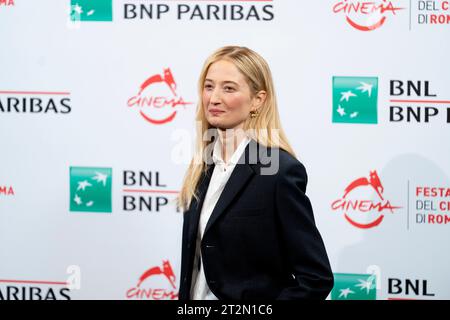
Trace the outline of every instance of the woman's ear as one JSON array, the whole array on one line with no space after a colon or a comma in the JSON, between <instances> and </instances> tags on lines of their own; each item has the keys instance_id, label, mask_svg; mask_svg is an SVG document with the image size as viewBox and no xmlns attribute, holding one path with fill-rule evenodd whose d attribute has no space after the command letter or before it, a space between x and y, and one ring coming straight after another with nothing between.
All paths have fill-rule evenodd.
<instances>
[{"instance_id":1,"label":"woman's ear","mask_svg":"<svg viewBox=\"0 0 450 320\"><path fill-rule=\"evenodd\" d=\"M254 106L255 110L258 110L264 103L266 99L267 95L266 91L262 90L258 92L257 92L254 97L253 99L254 101Z\"/></svg>"}]
</instances>

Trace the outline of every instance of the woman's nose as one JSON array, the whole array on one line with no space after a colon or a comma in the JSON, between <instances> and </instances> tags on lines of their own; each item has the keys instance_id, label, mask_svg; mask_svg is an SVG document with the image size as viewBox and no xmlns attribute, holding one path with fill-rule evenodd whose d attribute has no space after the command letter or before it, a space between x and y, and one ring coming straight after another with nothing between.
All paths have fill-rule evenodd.
<instances>
[{"instance_id":1,"label":"woman's nose","mask_svg":"<svg viewBox=\"0 0 450 320\"><path fill-rule=\"evenodd\" d=\"M215 104L217 104L221 102L220 90L217 88L215 88L212 92L210 98L210 103Z\"/></svg>"}]
</instances>

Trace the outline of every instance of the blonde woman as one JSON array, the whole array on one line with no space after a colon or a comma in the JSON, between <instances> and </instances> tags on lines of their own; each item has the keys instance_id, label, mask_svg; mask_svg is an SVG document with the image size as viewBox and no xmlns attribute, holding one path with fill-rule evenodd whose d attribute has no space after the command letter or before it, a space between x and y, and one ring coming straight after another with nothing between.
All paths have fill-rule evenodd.
<instances>
[{"instance_id":1,"label":"blonde woman","mask_svg":"<svg viewBox=\"0 0 450 320\"><path fill-rule=\"evenodd\" d=\"M333 276L323 241L316 227L310 202L306 194L307 175L304 167L296 158L281 127L271 73L267 63L259 54L245 47L228 46L219 49L206 60L199 81L199 101L196 118L199 129L195 154L187 171L179 198L179 205L184 211L181 272L179 292L180 300L192 300L297 299L325 299L333 286Z\"/></svg>"}]
</instances>

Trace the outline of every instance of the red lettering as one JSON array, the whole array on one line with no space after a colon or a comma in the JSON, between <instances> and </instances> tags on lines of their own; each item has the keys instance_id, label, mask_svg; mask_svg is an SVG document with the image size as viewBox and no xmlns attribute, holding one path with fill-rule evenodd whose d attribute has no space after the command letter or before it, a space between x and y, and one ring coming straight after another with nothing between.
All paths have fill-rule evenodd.
<instances>
[{"instance_id":1,"label":"red lettering","mask_svg":"<svg viewBox=\"0 0 450 320\"><path fill-rule=\"evenodd\" d=\"M397 8L393 6L392 2L390 2L385 6L381 5L381 9L380 11L382 15L385 11L389 11L391 12L395 15L397 10L401 10L405 8Z\"/></svg>"},{"instance_id":2,"label":"red lettering","mask_svg":"<svg viewBox=\"0 0 450 320\"><path fill-rule=\"evenodd\" d=\"M430 23L433 24L449 24L450 22L450 15L439 15L431 14L430 17Z\"/></svg>"},{"instance_id":3,"label":"red lettering","mask_svg":"<svg viewBox=\"0 0 450 320\"><path fill-rule=\"evenodd\" d=\"M139 290L140 289L134 288L132 288L128 290L126 294L127 299L128 298L132 298L137 295L138 295ZM137 290L138 292L136 292Z\"/></svg>"},{"instance_id":4,"label":"red lettering","mask_svg":"<svg viewBox=\"0 0 450 320\"><path fill-rule=\"evenodd\" d=\"M416 187L416 196L422 195L426 197L450 197L450 188L440 187Z\"/></svg>"},{"instance_id":5,"label":"red lettering","mask_svg":"<svg viewBox=\"0 0 450 320\"><path fill-rule=\"evenodd\" d=\"M443 1L441 5L442 9L444 10L448 10L449 8L449 2L447 1Z\"/></svg>"},{"instance_id":6,"label":"red lettering","mask_svg":"<svg viewBox=\"0 0 450 320\"><path fill-rule=\"evenodd\" d=\"M450 211L450 202L442 201L439 204L439 206L440 210L445 211Z\"/></svg>"},{"instance_id":7,"label":"red lettering","mask_svg":"<svg viewBox=\"0 0 450 320\"><path fill-rule=\"evenodd\" d=\"M0 186L0 195L14 195L14 191L12 187L10 185L9 189L7 186Z\"/></svg>"},{"instance_id":8,"label":"red lettering","mask_svg":"<svg viewBox=\"0 0 450 320\"><path fill-rule=\"evenodd\" d=\"M334 201L331 206L332 210L338 210L339 208L343 209L343 204L344 202L340 199L335 201Z\"/></svg>"},{"instance_id":9,"label":"red lettering","mask_svg":"<svg viewBox=\"0 0 450 320\"><path fill-rule=\"evenodd\" d=\"M164 290L160 289L155 289L153 290L153 294L152 296L153 300L160 300L162 298Z\"/></svg>"},{"instance_id":10,"label":"red lettering","mask_svg":"<svg viewBox=\"0 0 450 320\"><path fill-rule=\"evenodd\" d=\"M428 217L428 223L433 224L445 224L450 223L450 216L446 215L439 215L429 214Z\"/></svg>"},{"instance_id":11,"label":"red lettering","mask_svg":"<svg viewBox=\"0 0 450 320\"><path fill-rule=\"evenodd\" d=\"M365 200L366 201L361 201L360 200L359 205L358 207L359 211L363 212L367 212L371 210L372 206L372 205L371 201Z\"/></svg>"},{"instance_id":12,"label":"red lettering","mask_svg":"<svg viewBox=\"0 0 450 320\"><path fill-rule=\"evenodd\" d=\"M379 12L382 14L387 11L391 12L395 14L397 10L400 10L404 8L398 8L393 6L392 2L386 3L377 4L372 1L360 1L355 3L341 2L336 3L333 7L333 12L337 13L342 12L347 14L354 13L359 13L367 15L372 14L375 12Z\"/></svg>"},{"instance_id":13,"label":"red lettering","mask_svg":"<svg viewBox=\"0 0 450 320\"><path fill-rule=\"evenodd\" d=\"M167 299L168 298L172 300L178 299L178 292L176 292L172 291L168 292L167 291L163 293L163 299Z\"/></svg>"},{"instance_id":14,"label":"red lettering","mask_svg":"<svg viewBox=\"0 0 450 320\"><path fill-rule=\"evenodd\" d=\"M15 4L14 5L14 0L0 0L0 5L10 6L14 6Z\"/></svg>"},{"instance_id":15,"label":"red lettering","mask_svg":"<svg viewBox=\"0 0 450 320\"><path fill-rule=\"evenodd\" d=\"M178 292L170 291L168 291L164 289L141 289L137 287L133 288L132 288L127 291L126 296L129 299L134 298L141 299L156 300L160 300L169 298L169 299L173 300L178 298Z\"/></svg>"},{"instance_id":16,"label":"red lettering","mask_svg":"<svg viewBox=\"0 0 450 320\"><path fill-rule=\"evenodd\" d=\"M332 202L332 209L335 210L341 209L342 210L347 211L350 209L364 213L375 210L379 212L386 210L390 210L392 214L394 209L402 208L397 206L392 206L388 200L384 203L378 202L380 203L375 203L370 200L348 200L340 199Z\"/></svg>"},{"instance_id":17,"label":"red lettering","mask_svg":"<svg viewBox=\"0 0 450 320\"><path fill-rule=\"evenodd\" d=\"M152 296L152 289L146 289L148 290L142 289L141 292L140 299L141 299L145 296L146 299L150 299Z\"/></svg>"},{"instance_id":18,"label":"red lettering","mask_svg":"<svg viewBox=\"0 0 450 320\"><path fill-rule=\"evenodd\" d=\"M176 100L173 98L169 99L165 97L151 97L153 96L147 97L135 96L131 98L130 98L127 103L129 107L136 106L143 107L147 107L162 108L169 105L170 106L174 107L178 105L188 105L193 103L186 102L184 101L182 97L181 97Z\"/></svg>"},{"instance_id":19,"label":"red lettering","mask_svg":"<svg viewBox=\"0 0 450 320\"><path fill-rule=\"evenodd\" d=\"M360 9L361 13L365 14L369 14L382 8L382 5L378 6L371 4L373 3L364 2L363 4L362 2Z\"/></svg>"},{"instance_id":20,"label":"red lettering","mask_svg":"<svg viewBox=\"0 0 450 320\"><path fill-rule=\"evenodd\" d=\"M416 196L419 196L422 192L423 194L423 188L421 187L416 187Z\"/></svg>"},{"instance_id":21,"label":"red lettering","mask_svg":"<svg viewBox=\"0 0 450 320\"><path fill-rule=\"evenodd\" d=\"M127 101L127 105L130 107L131 107L138 103L137 101L136 103L136 99L138 99L138 96L135 96L131 98Z\"/></svg>"},{"instance_id":22,"label":"red lettering","mask_svg":"<svg viewBox=\"0 0 450 320\"><path fill-rule=\"evenodd\" d=\"M345 6L344 2L340 2L336 3L333 7L333 12L337 13L341 11L345 11Z\"/></svg>"}]
</instances>

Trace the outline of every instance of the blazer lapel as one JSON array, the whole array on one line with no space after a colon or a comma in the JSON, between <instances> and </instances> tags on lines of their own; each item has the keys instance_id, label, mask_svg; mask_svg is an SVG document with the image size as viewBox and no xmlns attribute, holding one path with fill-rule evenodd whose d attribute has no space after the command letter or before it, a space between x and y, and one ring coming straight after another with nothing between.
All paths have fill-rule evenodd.
<instances>
[{"instance_id":1,"label":"blazer lapel","mask_svg":"<svg viewBox=\"0 0 450 320\"><path fill-rule=\"evenodd\" d=\"M211 226L224 212L228 206L241 190L245 185L250 178L254 173L254 171L250 165L246 162L249 158L249 150L253 140L251 140L240 159L236 165L219 199L207 223L204 234L206 234Z\"/></svg>"},{"instance_id":2,"label":"blazer lapel","mask_svg":"<svg viewBox=\"0 0 450 320\"><path fill-rule=\"evenodd\" d=\"M201 211L206 194L212 174L214 168L214 164L208 166L206 173L203 176L200 183L198 191L199 197L199 200L193 199L189 209L190 218L189 229L189 240L192 236L196 237L200 216Z\"/></svg>"}]
</instances>

